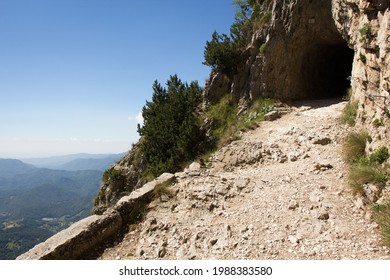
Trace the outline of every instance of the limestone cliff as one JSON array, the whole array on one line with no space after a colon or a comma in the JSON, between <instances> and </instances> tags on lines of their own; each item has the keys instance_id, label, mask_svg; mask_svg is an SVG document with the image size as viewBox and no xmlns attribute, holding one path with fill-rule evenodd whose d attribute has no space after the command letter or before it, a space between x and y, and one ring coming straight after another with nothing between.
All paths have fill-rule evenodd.
<instances>
[{"instance_id":1,"label":"limestone cliff","mask_svg":"<svg viewBox=\"0 0 390 280\"><path fill-rule=\"evenodd\" d=\"M238 100L242 99L251 100L261 97L272 97L286 100L307 99L314 99L345 96L348 87L352 87L352 99L358 102L358 126L366 129L374 140L370 145L371 150L383 145L388 145L388 135L390 124L389 102L390 84L390 72L389 68L390 56L390 2L385 0L276 0L270 1L263 13L271 13L270 21L260 29L254 31L252 41L247 50L245 62L241 64L237 75L230 79L219 73L212 73L204 94L208 102L213 102L228 91Z\"/></svg>"},{"instance_id":2,"label":"limestone cliff","mask_svg":"<svg viewBox=\"0 0 390 280\"><path fill-rule=\"evenodd\" d=\"M351 83L354 100L358 101L358 125L367 130L374 140L371 144L371 149L384 145L389 146L389 141L390 115L389 111L390 97L390 70L389 66L390 60L390 2L386 0L367 1L359 0L333 0L333 10L332 10L336 25L349 45L354 51L354 57L352 63Z\"/></svg>"}]
</instances>

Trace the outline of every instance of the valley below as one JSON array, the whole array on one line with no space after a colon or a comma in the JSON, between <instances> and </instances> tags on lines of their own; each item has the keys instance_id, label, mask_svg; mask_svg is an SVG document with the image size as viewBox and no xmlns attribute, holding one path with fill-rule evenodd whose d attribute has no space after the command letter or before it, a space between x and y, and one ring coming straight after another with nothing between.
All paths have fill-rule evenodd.
<instances>
[{"instance_id":1,"label":"valley below","mask_svg":"<svg viewBox=\"0 0 390 280\"><path fill-rule=\"evenodd\" d=\"M51 168L40 167L13 159L0 159L0 259L14 259L19 255L27 251L37 244L44 241L56 233L68 227L73 223L91 215L93 200L99 188L103 171L123 155L119 154L111 156L100 156L88 159L88 155L79 155L46 159L25 160L29 162L33 162L39 166L46 166ZM63 168L68 170L58 169Z\"/></svg>"}]
</instances>

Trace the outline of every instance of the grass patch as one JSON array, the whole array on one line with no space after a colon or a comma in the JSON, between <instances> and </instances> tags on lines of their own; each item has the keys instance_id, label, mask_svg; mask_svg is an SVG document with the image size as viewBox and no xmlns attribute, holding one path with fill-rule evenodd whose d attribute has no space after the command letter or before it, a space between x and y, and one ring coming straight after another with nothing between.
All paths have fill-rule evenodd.
<instances>
[{"instance_id":1,"label":"grass patch","mask_svg":"<svg viewBox=\"0 0 390 280\"><path fill-rule=\"evenodd\" d=\"M350 168L348 179L349 179L349 184L354 194L363 194L363 185L370 183L374 184L382 188L386 183L388 179L382 168L378 165L370 163L366 165L355 163Z\"/></svg>"},{"instance_id":2,"label":"grass patch","mask_svg":"<svg viewBox=\"0 0 390 280\"><path fill-rule=\"evenodd\" d=\"M275 101L271 99L260 99L255 101L245 112L238 114L238 106L232 102L230 95L226 95L217 103L210 106L206 112L206 116L211 122L211 139L214 149L219 148L235 140L240 139L239 132L241 131L245 131L256 128L258 123L264 119L264 115L273 110L274 108Z\"/></svg>"},{"instance_id":3,"label":"grass patch","mask_svg":"<svg viewBox=\"0 0 390 280\"><path fill-rule=\"evenodd\" d=\"M363 64L366 64L367 60L366 56L364 54L360 53L359 58L360 56L360 60L361 60Z\"/></svg>"},{"instance_id":4,"label":"grass patch","mask_svg":"<svg viewBox=\"0 0 390 280\"><path fill-rule=\"evenodd\" d=\"M171 182L165 182L160 184L159 184L155 186L152 192L152 197L154 198L159 197L161 200L161 197L165 195L165 196L172 197L173 195L173 193L169 187L171 186Z\"/></svg>"},{"instance_id":5,"label":"grass patch","mask_svg":"<svg viewBox=\"0 0 390 280\"><path fill-rule=\"evenodd\" d=\"M379 205L380 204L375 204L373 208L374 210L374 219L378 224L379 225L384 239L384 243L389 246L390 246L390 201L387 201L387 203Z\"/></svg>"},{"instance_id":6,"label":"grass patch","mask_svg":"<svg viewBox=\"0 0 390 280\"><path fill-rule=\"evenodd\" d=\"M341 122L344 123L348 124L350 126L355 126L357 114L358 104L358 102L353 101L349 101L344 108L342 114L341 118Z\"/></svg>"},{"instance_id":7,"label":"grass patch","mask_svg":"<svg viewBox=\"0 0 390 280\"><path fill-rule=\"evenodd\" d=\"M363 131L359 132L351 132L345 139L342 148L342 152L343 158L346 162L351 163L364 156L365 154L365 150L366 144L369 138L369 136L367 132Z\"/></svg>"},{"instance_id":8,"label":"grass patch","mask_svg":"<svg viewBox=\"0 0 390 280\"><path fill-rule=\"evenodd\" d=\"M264 54L266 50L266 43L264 43L260 46L259 51L259 52L261 55L265 55Z\"/></svg>"},{"instance_id":9,"label":"grass patch","mask_svg":"<svg viewBox=\"0 0 390 280\"><path fill-rule=\"evenodd\" d=\"M346 95L343 99L347 101L349 101L348 102L344 108L341 117L341 122L350 126L355 126L357 114L358 104L358 102L352 100L352 90L353 89L349 88Z\"/></svg>"},{"instance_id":10,"label":"grass patch","mask_svg":"<svg viewBox=\"0 0 390 280\"><path fill-rule=\"evenodd\" d=\"M364 195L363 188L364 184L372 183L379 187L383 188L388 180L389 178L387 170L383 164L389 157L388 149L385 147L381 147L376 150L370 155L368 156L365 151L367 141L369 141L369 135L364 131L362 132L351 132L346 138L343 144L343 158L349 165L348 182L351 189L354 194L359 194Z\"/></svg>"},{"instance_id":11,"label":"grass patch","mask_svg":"<svg viewBox=\"0 0 390 280\"><path fill-rule=\"evenodd\" d=\"M206 113L206 117L211 120L212 131L211 132L211 138L212 146L218 147L222 146L231 140L235 133L235 126L237 115L238 110L236 105L232 102L231 95L228 94L221 99L218 103L211 105L208 109Z\"/></svg>"}]
</instances>

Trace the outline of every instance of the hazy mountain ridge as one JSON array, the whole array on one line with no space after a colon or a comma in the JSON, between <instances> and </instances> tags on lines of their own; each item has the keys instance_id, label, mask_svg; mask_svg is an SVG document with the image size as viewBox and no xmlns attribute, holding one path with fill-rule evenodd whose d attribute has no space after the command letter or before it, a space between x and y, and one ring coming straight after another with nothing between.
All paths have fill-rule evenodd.
<instances>
[{"instance_id":1,"label":"hazy mountain ridge","mask_svg":"<svg viewBox=\"0 0 390 280\"><path fill-rule=\"evenodd\" d=\"M55 233L67 227L72 223L90 215L94 198L98 190L101 180L103 171L123 155L98 155L80 154L81 158L75 158L76 155L55 157L48 159L36 159L36 163L62 162L63 167L70 170L40 168L16 159L0 159L0 259L11 259L31 248L36 244L45 240Z\"/></svg>"},{"instance_id":2,"label":"hazy mountain ridge","mask_svg":"<svg viewBox=\"0 0 390 280\"><path fill-rule=\"evenodd\" d=\"M81 153L79 154L73 154L60 156L56 156L39 158L33 158L19 159L23 162L27 164L31 164L37 167L43 168L58 169L69 170L62 167L64 166L70 168L73 170L80 170L82 169L76 169L72 167L69 167L72 161L78 162L81 160L87 160L93 163L93 160L98 160L96 161L107 159L112 159L113 162L118 160L123 157L127 153L111 154L93 154ZM82 170L85 170L84 166ZM88 169L93 169L92 167Z\"/></svg>"},{"instance_id":3,"label":"hazy mountain ridge","mask_svg":"<svg viewBox=\"0 0 390 280\"><path fill-rule=\"evenodd\" d=\"M0 157L0 177L5 178L9 178L19 174L22 174L36 169L36 167L30 164L27 164L19 160L15 159L1 159ZM1 180L0 182L0 187L1 185Z\"/></svg>"}]
</instances>

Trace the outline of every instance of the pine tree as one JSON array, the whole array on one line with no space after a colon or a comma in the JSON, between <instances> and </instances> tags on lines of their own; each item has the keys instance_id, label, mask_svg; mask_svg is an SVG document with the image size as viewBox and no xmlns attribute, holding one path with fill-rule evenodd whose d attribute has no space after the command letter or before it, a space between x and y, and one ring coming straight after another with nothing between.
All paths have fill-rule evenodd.
<instances>
[{"instance_id":1,"label":"pine tree","mask_svg":"<svg viewBox=\"0 0 390 280\"><path fill-rule=\"evenodd\" d=\"M180 80L176 74L168 80L165 88L156 80L153 86L153 92L152 101L147 101L142 111L144 122L143 126L138 126L138 132L142 137L141 146L141 150L148 166L148 172L155 177L164 172L174 172L178 170L181 164L194 158L199 153L199 145L202 135L198 123L198 119L196 109L200 101L201 89L197 82L192 82L188 85Z\"/></svg>"}]
</instances>

